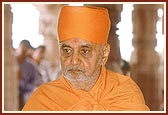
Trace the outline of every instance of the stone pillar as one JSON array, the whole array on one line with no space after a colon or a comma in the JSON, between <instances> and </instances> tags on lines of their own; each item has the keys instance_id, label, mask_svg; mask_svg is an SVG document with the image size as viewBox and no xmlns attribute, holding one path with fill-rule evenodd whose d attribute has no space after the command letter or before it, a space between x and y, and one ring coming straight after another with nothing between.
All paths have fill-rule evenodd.
<instances>
[{"instance_id":1,"label":"stone pillar","mask_svg":"<svg viewBox=\"0 0 168 115\"><path fill-rule=\"evenodd\" d=\"M144 95L146 103L149 107L150 109L155 111L159 110L159 106L160 98L159 100L160 92L159 94L160 86L159 82L160 84L158 73L159 61L159 57L158 53L154 49L156 45L157 41L156 40L156 23L158 18L157 15L157 9L158 9L156 4L136 4L135 6L134 4L133 17L133 45L135 49L132 53L131 60L131 76L137 83L140 87Z\"/></svg>"},{"instance_id":2,"label":"stone pillar","mask_svg":"<svg viewBox=\"0 0 168 115\"><path fill-rule=\"evenodd\" d=\"M49 70L54 71L57 69L61 70L60 69L60 63L59 48L58 41L57 28L57 24L58 18L60 11L60 9L62 5L46 4L38 4L40 5L35 5L36 7L40 12L40 20L39 18L40 24L40 28L39 26L40 32L38 32L44 36L44 44L46 47L46 55L45 59L48 61L51 68L51 69ZM53 79L55 78L50 78Z\"/></svg>"},{"instance_id":3,"label":"stone pillar","mask_svg":"<svg viewBox=\"0 0 168 115\"><path fill-rule=\"evenodd\" d=\"M116 33L117 29L116 25L121 21L121 14L122 8L122 4L111 4L106 7L109 9L109 13L111 22L111 28L109 33L108 42L110 45L110 52L109 57L107 61L106 67L109 69L122 74L123 73L121 69L121 63L122 61L120 51L120 42L118 38L118 35Z\"/></svg>"},{"instance_id":4,"label":"stone pillar","mask_svg":"<svg viewBox=\"0 0 168 115\"><path fill-rule=\"evenodd\" d=\"M12 48L12 17L11 8L9 4L5 4L4 7L4 40L4 50L3 48L4 55L4 62L2 62L4 66L4 81L2 81L4 84L4 110L7 111L13 111L18 110L18 87L17 74L17 70L18 68L17 63L14 56L14 52Z\"/></svg>"},{"instance_id":5,"label":"stone pillar","mask_svg":"<svg viewBox=\"0 0 168 115\"><path fill-rule=\"evenodd\" d=\"M57 23L59 12L59 7L56 5L43 4L45 5L38 4L40 5L36 5L36 7L40 12L40 17L39 22L40 26L39 29L40 31L38 32L44 36L44 44L46 45L47 49L46 59L52 62L55 62L59 56L58 49L58 45L57 28Z\"/></svg>"},{"instance_id":6,"label":"stone pillar","mask_svg":"<svg viewBox=\"0 0 168 115\"><path fill-rule=\"evenodd\" d=\"M121 14L122 8L122 4L87 4L84 6L91 6L104 7L108 9L111 22L111 27L108 38L108 42L110 46L110 53L106 64L106 68L114 71L120 73L122 73L121 66L121 60L122 62L121 58L120 49L118 35L116 33L117 29L116 25L121 21Z\"/></svg>"}]
</instances>

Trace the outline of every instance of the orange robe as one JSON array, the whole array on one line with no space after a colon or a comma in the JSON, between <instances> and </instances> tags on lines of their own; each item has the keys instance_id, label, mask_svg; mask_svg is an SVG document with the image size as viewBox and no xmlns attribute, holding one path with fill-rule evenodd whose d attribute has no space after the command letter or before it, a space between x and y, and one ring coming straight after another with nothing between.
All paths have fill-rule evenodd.
<instances>
[{"instance_id":1,"label":"orange robe","mask_svg":"<svg viewBox=\"0 0 168 115\"><path fill-rule=\"evenodd\" d=\"M22 111L92 111L96 110L101 111L148 111L149 109L145 104L144 98L141 92L141 91L134 81L129 77L121 75L105 69L105 67L102 67L102 71L100 76L98 80L92 89L88 92L74 89L70 83L62 76L57 80L47 83L39 87L32 95L23 108Z\"/></svg>"}]
</instances>

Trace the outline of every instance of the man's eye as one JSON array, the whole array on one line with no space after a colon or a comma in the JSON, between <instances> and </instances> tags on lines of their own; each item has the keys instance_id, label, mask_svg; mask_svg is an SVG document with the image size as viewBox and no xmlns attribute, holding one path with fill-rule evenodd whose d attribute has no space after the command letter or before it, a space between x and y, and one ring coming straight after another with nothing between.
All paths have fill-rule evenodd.
<instances>
[{"instance_id":1,"label":"man's eye","mask_svg":"<svg viewBox=\"0 0 168 115\"><path fill-rule=\"evenodd\" d=\"M70 55L72 52L72 50L67 48L62 50L64 51L63 52L68 55Z\"/></svg>"},{"instance_id":2,"label":"man's eye","mask_svg":"<svg viewBox=\"0 0 168 115\"><path fill-rule=\"evenodd\" d=\"M72 51L69 49L64 49L65 54L66 53L70 53Z\"/></svg>"},{"instance_id":3,"label":"man's eye","mask_svg":"<svg viewBox=\"0 0 168 115\"><path fill-rule=\"evenodd\" d=\"M90 53L90 50L86 49L82 49L81 52L81 54L85 55Z\"/></svg>"}]
</instances>

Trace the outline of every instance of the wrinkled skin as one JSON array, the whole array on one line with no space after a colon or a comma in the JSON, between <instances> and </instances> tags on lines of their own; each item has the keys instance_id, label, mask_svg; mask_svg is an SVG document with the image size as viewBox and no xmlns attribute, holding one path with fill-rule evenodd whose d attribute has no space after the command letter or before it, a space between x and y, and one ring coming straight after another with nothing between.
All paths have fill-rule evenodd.
<instances>
[{"instance_id":1,"label":"wrinkled skin","mask_svg":"<svg viewBox=\"0 0 168 115\"><path fill-rule=\"evenodd\" d=\"M99 77L101 72L101 66L105 64L107 60L110 50L110 48L108 44L103 45L99 44L95 44L88 41L76 38L60 42L60 46L61 62L62 71L65 78L71 83L74 88L81 90L88 91L92 88Z\"/></svg>"}]
</instances>

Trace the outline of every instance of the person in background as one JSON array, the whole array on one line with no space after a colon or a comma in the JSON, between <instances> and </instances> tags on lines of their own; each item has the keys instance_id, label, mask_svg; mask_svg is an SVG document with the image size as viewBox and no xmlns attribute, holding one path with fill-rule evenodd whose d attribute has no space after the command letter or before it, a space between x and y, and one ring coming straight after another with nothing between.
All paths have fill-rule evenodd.
<instances>
[{"instance_id":1,"label":"person in background","mask_svg":"<svg viewBox=\"0 0 168 115\"><path fill-rule=\"evenodd\" d=\"M51 81L58 79L58 78L61 74L61 68L59 63L57 62L53 63L49 63L48 66L48 70L50 82Z\"/></svg>"},{"instance_id":2,"label":"person in background","mask_svg":"<svg viewBox=\"0 0 168 115\"><path fill-rule=\"evenodd\" d=\"M32 64L34 64L34 67L35 65L39 73L38 76L37 84L36 82L37 87L42 84L47 82L50 81L49 74L47 68L47 63L46 65L44 61L46 49L45 46L41 45L36 48L35 49L33 53L32 58L33 59Z\"/></svg>"},{"instance_id":3,"label":"person in background","mask_svg":"<svg viewBox=\"0 0 168 115\"><path fill-rule=\"evenodd\" d=\"M73 6L64 6L61 11L59 18L58 25L58 33L60 45L60 54L62 73L60 77L56 80L47 83L40 86L32 95L23 108L22 111L130 111L149 111L149 109L145 102L143 95L140 89L136 83L129 77L123 75L106 69L105 66L110 50L110 46L107 42L107 40L110 28L110 21L108 11L107 9L99 7Z\"/></svg>"},{"instance_id":4,"label":"person in background","mask_svg":"<svg viewBox=\"0 0 168 115\"><path fill-rule=\"evenodd\" d=\"M125 61L127 60L122 59L122 61L121 68L124 75L129 76L130 76L130 66L129 62Z\"/></svg>"},{"instance_id":5,"label":"person in background","mask_svg":"<svg viewBox=\"0 0 168 115\"><path fill-rule=\"evenodd\" d=\"M24 105L28 99L29 97L32 93L34 91L35 85L37 74L36 68L32 65L31 61L32 53L32 46L31 46L29 41L27 40L22 40L19 46L17 50L16 48L16 59L19 66L18 74L18 78L19 82L18 81L19 93L19 109L21 109Z\"/></svg>"}]
</instances>

